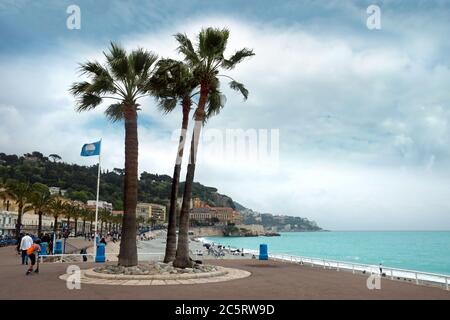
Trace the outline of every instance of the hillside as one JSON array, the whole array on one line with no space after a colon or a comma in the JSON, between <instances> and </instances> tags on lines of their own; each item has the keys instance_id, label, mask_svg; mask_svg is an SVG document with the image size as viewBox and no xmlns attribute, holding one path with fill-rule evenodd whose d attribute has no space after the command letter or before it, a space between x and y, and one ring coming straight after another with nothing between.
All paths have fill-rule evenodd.
<instances>
[{"instance_id":1,"label":"hillside","mask_svg":"<svg viewBox=\"0 0 450 320\"><path fill-rule=\"evenodd\" d=\"M95 199L98 166L81 166L74 164L69 164L59 161L57 157L47 157L37 151L23 156L0 154L0 178L4 181L11 179L26 181L33 183L37 182L67 190L66 196L72 199L85 202L90 199ZM167 205L169 203L172 177L165 175L161 175L142 172L139 181L139 188L138 201L158 203ZM124 169L115 168L111 171L107 170L102 171L101 176L100 198L113 204L115 210L123 209L122 197L123 179ZM230 197L218 193L216 188L205 186L195 181L193 188L193 197L198 197L211 206L223 206L235 208L233 201ZM184 181L180 185L179 196L184 190Z\"/></svg>"},{"instance_id":2,"label":"hillside","mask_svg":"<svg viewBox=\"0 0 450 320\"><path fill-rule=\"evenodd\" d=\"M84 202L95 198L98 166L84 166L64 163L58 155L45 156L39 152L33 152L20 156L0 153L0 180L6 181L10 179L25 181L32 183L39 182L51 187L58 187L67 191L66 197ZM261 224L268 228L275 227L282 229L288 224L292 225L293 231L314 231L321 230L314 222L304 218L296 217L285 217L280 219L270 214L259 214L234 201L228 196L218 193L218 189L195 182L193 186L193 197L197 197L209 205L216 207L230 207L242 213L246 223L250 224L254 223ZM169 205L172 178L167 175L161 175L142 172L139 179L138 202L149 202ZM124 170L116 167L112 170L104 170L101 174L100 199L112 203L114 210L123 210L122 192ZM182 195L185 183L181 182L179 195Z\"/></svg>"}]
</instances>

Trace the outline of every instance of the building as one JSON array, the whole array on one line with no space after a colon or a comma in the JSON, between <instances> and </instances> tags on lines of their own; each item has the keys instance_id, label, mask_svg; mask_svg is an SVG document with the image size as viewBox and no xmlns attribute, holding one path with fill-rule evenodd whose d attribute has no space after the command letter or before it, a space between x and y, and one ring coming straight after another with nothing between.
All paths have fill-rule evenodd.
<instances>
[{"instance_id":1,"label":"building","mask_svg":"<svg viewBox=\"0 0 450 320\"><path fill-rule=\"evenodd\" d=\"M99 206L99 210L103 209L107 210L111 212L113 211L113 207L111 203L104 201L99 201L98 208ZM96 200L88 200L87 203L87 208L93 210L97 209L96 208Z\"/></svg>"},{"instance_id":2,"label":"building","mask_svg":"<svg viewBox=\"0 0 450 320\"><path fill-rule=\"evenodd\" d=\"M112 213L113 216L123 216L124 212L123 210L113 210Z\"/></svg>"},{"instance_id":3,"label":"building","mask_svg":"<svg viewBox=\"0 0 450 320\"><path fill-rule=\"evenodd\" d=\"M206 203L199 198L194 198L193 197L192 202L191 208L204 208L209 207Z\"/></svg>"},{"instance_id":4,"label":"building","mask_svg":"<svg viewBox=\"0 0 450 320\"><path fill-rule=\"evenodd\" d=\"M65 196L67 192L67 190L59 188L60 187L49 187L50 194L53 195L58 195Z\"/></svg>"},{"instance_id":5,"label":"building","mask_svg":"<svg viewBox=\"0 0 450 320\"><path fill-rule=\"evenodd\" d=\"M212 207L205 205L206 206L195 207L190 210L190 219L192 224L199 223L208 225L209 224L213 224L226 225L231 223L238 224L242 224L242 217L240 213L231 208L227 207Z\"/></svg>"},{"instance_id":6,"label":"building","mask_svg":"<svg viewBox=\"0 0 450 320\"><path fill-rule=\"evenodd\" d=\"M213 223L212 219L213 215L212 210L209 208L192 208L190 211L190 220L193 222L198 222L207 223L205 224Z\"/></svg>"},{"instance_id":7,"label":"building","mask_svg":"<svg viewBox=\"0 0 450 320\"><path fill-rule=\"evenodd\" d=\"M151 203L138 203L137 207L137 211L136 213L137 217L142 217L147 220L148 219L154 219L158 222L163 224L166 220L166 207L163 205Z\"/></svg>"},{"instance_id":8,"label":"building","mask_svg":"<svg viewBox=\"0 0 450 320\"><path fill-rule=\"evenodd\" d=\"M0 235L5 235L13 236L14 234L17 221L17 212L6 211L4 210L0 210Z\"/></svg>"}]
</instances>

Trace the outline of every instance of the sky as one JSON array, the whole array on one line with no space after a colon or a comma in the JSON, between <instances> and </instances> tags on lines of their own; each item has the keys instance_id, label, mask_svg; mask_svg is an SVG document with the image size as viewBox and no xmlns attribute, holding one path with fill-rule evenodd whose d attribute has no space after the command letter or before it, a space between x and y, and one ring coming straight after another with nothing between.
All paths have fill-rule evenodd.
<instances>
[{"instance_id":1,"label":"sky","mask_svg":"<svg viewBox=\"0 0 450 320\"><path fill-rule=\"evenodd\" d=\"M97 161L92 158L80 158L81 145L103 138L102 167L110 169L124 166L124 123L109 123L103 113L107 103L90 112L80 113L75 112L75 100L67 90L73 82L83 80L77 71L78 64L90 60L103 61L103 53L114 40L129 50L142 47L164 57L181 59L173 35L178 32L186 33L193 41L202 27L226 27L231 31L226 54L245 47L253 49L256 55L226 74L244 83L250 92L247 102L228 88L225 77L221 86L227 98L225 109L205 125L201 140L195 181L214 187L243 205L256 211L307 217L328 230L450 230L450 37L450 3L446 1L268 1L264 0L234 1L195 0L191 1L131 1L0 0L0 152L20 154L35 151L59 154L65 162L92 165ZM145 98L139 116L139 171L171 175L175 159L178 133L181 122L180 109L168 115L160 114L152 98ZM81 29L67 29L67 9L71 4L80 7ZM371 4L380 7L380 29L369 29L366 22L370 15L366 10ZM243 132L249 136L247 151L231 138L234 132ZM264 142L267 134L270 147L267 151Z\"/></svg>"}]
</instances>

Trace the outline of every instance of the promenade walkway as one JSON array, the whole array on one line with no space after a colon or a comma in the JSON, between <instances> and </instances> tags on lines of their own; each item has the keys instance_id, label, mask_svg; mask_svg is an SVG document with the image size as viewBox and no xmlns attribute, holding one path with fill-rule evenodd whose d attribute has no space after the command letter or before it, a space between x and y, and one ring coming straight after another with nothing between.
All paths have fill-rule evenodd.
<instances>
[{"instance_id":1,"label":"promenade walkway","mask_svg":"<svg viewBox=\"0 0 450 320\"><path fill-rule=\"evenodd\" d=\"M339 272L281 262L250 260L216 260L208 262L218 265L246 270L252 273L250 277L226 282L186 285L142 286L121 286L82 284L81 290L70 290L66 288L66 283L58 278L61 274L65 273L69 263L42 264L40 268L41 273L25 276L25 267L19 264L19 257L12 247L0 248L0 299L445 299L450 300L450 292L439 288L420 286L414 284L383 279L381 283L381 290L369 290L366 286L367 277L363 275L356 275L346 272ZM83 269L93 267L94 263L77 263Z\"/></svg>"}]
</instances>

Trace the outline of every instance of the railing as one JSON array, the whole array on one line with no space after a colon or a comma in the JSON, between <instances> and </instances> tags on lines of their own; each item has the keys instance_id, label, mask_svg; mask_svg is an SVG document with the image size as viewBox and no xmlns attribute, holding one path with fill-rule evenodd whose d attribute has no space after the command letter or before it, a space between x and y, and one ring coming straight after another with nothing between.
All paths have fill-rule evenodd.
<instances>
[{"instance_id":1,"label":"railing","mask_svg":"<svg viewBox=\"0 0 450 320\"><path fill-rule=\"evenodd\" d=\"M44 263L47 262L43 259L49 259L53 260L50 262L64 262L64 258L81 258L81 260L83 256L87 257L89 262L89 260L93 262L95 261L95 255L91 253L87 253L85 254L65 254L43 255L39 255L40 263ZM138 253L138 256L155 256L159 259L164 256L164 253ZM117 256L120 254L118 253L105 253L105 256Z\"/></svg>"},{"instance_id":2,"label":"railing","mask_svg":"<svg viewBox=\"0 0 450 320\"><path fill-rule=\"evenodd\" d=\"M441 274L404 269L355 263L326 259L297 256L282 254L269 254L270 259L285 261L293 263L298 263L304 265L310 265L311 267L318 266L327 269L336 269L336 271L340 271L341 269L352 271L352 273L359 272L365 273L369 272L372 274L381 274L393 280L395 279L414 280L416 284L425 283L434 283L444 287L449 291L450 283L450 276Z\"/></svg>"}]
</instances>

